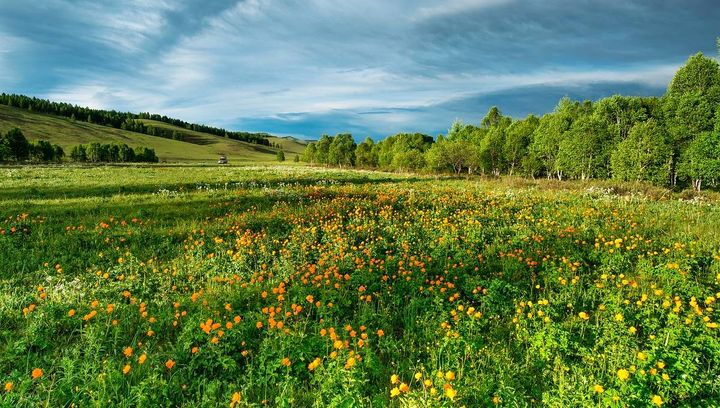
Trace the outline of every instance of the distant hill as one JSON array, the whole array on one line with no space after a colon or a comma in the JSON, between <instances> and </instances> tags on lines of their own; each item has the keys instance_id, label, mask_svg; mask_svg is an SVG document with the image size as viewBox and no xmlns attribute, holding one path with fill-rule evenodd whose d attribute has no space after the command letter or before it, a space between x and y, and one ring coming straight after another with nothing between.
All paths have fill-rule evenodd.
<instances>
[{"instance_id":1,"label":"distant hill","mask_svg":"<svg viewBox=\"0 0 720 408\"><path fill-rule=\"evenodd\" d=\"M269 146L235 140L225 137L188 129L163 122L146 119L136 120L147 125L177 133L178 139L156 136L90 123L69 118L36 112L0 104L0 132L5 132L14 127L19 127L30 141L47 140L54 144L60 144L68 153L72 146L91 142L110 143L124 143L134 147L144 146L154 148L160 161L173 162L216 162L219 155L226 155L231 163L275 162L277 150L272 144L279 144L285 152L288 160L292 162L292 155L301 153L307 143L291 137L268 136Z\"/></svg>"}]
</instances>

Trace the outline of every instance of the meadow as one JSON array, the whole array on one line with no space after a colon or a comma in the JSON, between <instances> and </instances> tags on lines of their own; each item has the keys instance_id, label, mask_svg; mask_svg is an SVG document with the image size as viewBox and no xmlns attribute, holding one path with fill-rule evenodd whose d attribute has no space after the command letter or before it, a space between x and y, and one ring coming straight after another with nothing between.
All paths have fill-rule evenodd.
<instances>
[{"instance_id":1,"label":"meadow","mask_svg":"<svg viewBox=\"0 0 720 408\"><path fill-rule=\"evenodd\" d=\"M541 406L586 407L720 406L720 340L716 304L720 295L720 210L717 193L687 196L640 184L437 177L291 166L206 167L193 165L0 167L0 340L0 405L11 407L159 406L428 407Z\"/></svg>"}]
</instances>

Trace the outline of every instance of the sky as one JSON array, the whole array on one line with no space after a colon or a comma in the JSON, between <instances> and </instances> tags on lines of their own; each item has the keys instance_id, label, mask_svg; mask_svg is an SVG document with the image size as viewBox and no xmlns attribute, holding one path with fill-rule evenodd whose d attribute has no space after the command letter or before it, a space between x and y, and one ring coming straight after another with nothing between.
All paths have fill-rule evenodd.
<instances>
[{"instance_id":1,"label":"sky","mask_svg":"<svg viewBox=\"0 0 720 408\"><path fill-rule=\"evenodd\" d=\"M345 0L227 0L0 0L0 92L23 94L97 108L159 113L185 120L237 130L256 131L314 139L325 133L351 132L358 140L368 136L378 139L399 132L445 133L455 119L477 124L490 107L496 104L504 114L519 117L551 111L561 97L593 100L615 94L661 96L677 68L698 51L717 57L716 37L720 36L720 2L716 0Z\"/></svg>"}]
</instances>

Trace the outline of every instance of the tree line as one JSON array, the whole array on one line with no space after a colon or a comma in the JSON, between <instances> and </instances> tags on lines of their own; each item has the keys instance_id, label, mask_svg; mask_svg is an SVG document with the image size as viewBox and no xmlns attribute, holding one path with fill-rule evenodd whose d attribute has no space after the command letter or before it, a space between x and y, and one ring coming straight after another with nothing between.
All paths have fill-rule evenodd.
<instances>
[{"instance_id":1,"label":"tree line","mask_svg":"<svg viewBox=\"0 0 720 408\"><path fill-rule=\"evenodd\" d=\"M138 147L134 149L126 144L104 144L96 143L82 144L73 147L70 154L70 160L74 162L101 163L128 163L132 162L155 163L159 161L154 149L146 147Z\"/></svg>"},{"instance_id":2,"label":"tree line","mask_svg":"<svg viewBox=\"0 0 720 408\"><path fill-rule=\"evenodd\" d=\"M222 128L192 123L158 114L121 112L113 110L103 110L77 106L68 103L56 102L23 95L1 93L0 98L0 104L23 109L33 112L56 115L76 120L130 131L149 135L182 140L182 134L176 131L142 123L142 120L151 120L165 123L190 130L266 146L270 145L268 133L259 133L228 131Z\"/></svg>"},{"instance_id":3,"label":"tree line","mask_svg":"<svg viewBox=\"0 0 720 408\"><path fill-rule=\"evenodd\" d=\"M20 129L16 128L12 128L5 134L0 133L0 162L24 162L28 161L37 162L59 162L64 158L65 154L61 146L52 144L47 141L43 140L35 142L29 142Z\"/></svg>"},{"instance_id":4,"label":"tree line","mask_svg":"<svg viewBox=\"0 0 720 408\"><path fill-rule=\"evenodd\" d=\"M303 154L303 160L310 163L396 170L448 172L499 176L503 174L564 179L614 179L626 181L644 181L671 187L691 186L698 191L704 186L720 186L720 67L716 61L699 53L690 57L685 65L678 70L662 97L638 97L617 95L595 101L578 101L562 98L553 112L540 116L530 115L518 120L503 115L497 107L492 107L478 125L455 121L447 133L436 138L420 134L398 134L377 142L369 138L357 145L350 134L324 135L317 141L309 144Z\"/></svg>"},{"instance_id":5,"label":"tree line","mask_svg":"<svg viewBox=\"0 0 720 408\"><path fill-rule=\"evenodd\" d=\"M29 142L20 129L14 127L5 134L0 134L0 162L13 162L17 163L32 162L40 162L44 163L55 162L62 162L65 157L65 153L61 146L42 140L35 142ZM154 149L145 147L138 147L134 149L126 144L110 144L90 143L85 145L77 145L72 148L69 159L75 162L89 162L93 163L108 162L140 162L157 163L158 159Z\"/></svg>"}]
</instances>

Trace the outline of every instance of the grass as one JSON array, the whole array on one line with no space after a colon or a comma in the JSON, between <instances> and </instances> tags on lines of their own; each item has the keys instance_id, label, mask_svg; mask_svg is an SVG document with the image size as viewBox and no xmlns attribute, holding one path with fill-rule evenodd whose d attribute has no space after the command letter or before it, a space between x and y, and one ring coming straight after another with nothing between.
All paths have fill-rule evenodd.
<instances>
[{"instance_id":1,"label":"grass","mask_svg":"<svg viewBox=\"0 0 720 408\"><path fill-rule=\"evenodd\" d=\"M275 162L278 149L219 137L204 133L190 131L160 122L146 121L148 124L180 131L187 137L187 141L179 141L131 132L50 115L33 113L22 109L0 105L0 132L5 132L14 127L20 128L29 140L34 141L43 139L62 146L68 155L73 146L92 142L109 143L125 143L134 148L142 146L154 148L161 161L168 162L215 163L221 154L226 155L231 164L266 163ZM283 147L287 146L287 153L301 152L301 144L293 139L276 138L285 140ZM286 155L291 162L293 157Z\"/></svg>"},{"instance_id":2,"label":"grass","mask_svg":"<svg viewBox=\"0 0 720 408\"><path fill-rule=\"evenodd\" d=\"M720 348L715 305L720 292L720 205L713 194L690 199L641 186L517 180L439 179L432 177L286 166L220 167L178 166L32 167L0 169L0 384L9 388L0 394L0 404L7 406L426 406L717 406L720 402Z\"/></svg>"}]
</instances>

